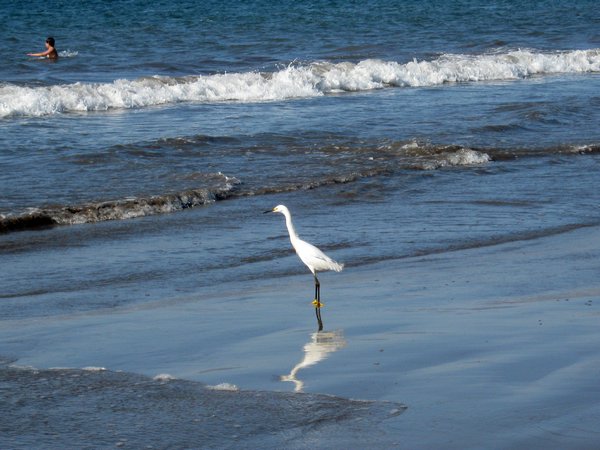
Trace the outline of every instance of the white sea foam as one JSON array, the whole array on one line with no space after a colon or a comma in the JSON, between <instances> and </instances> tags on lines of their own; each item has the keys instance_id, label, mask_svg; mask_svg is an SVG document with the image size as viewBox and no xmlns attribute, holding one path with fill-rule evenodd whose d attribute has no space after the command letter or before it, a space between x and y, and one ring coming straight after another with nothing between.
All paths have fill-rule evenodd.
<instances>
[{"instance_id":1,"label":"white sea foam","mask_svg":"<svg viewBox=\"0 0 600 450\"><path fill-rule=\"evenodd\" d=\"M81 370L87 371L94 372L102 372L108 370L104 367L88 366L89 367L85 367Z\"/></svg>"},{"instance_id":2,"label":"white sea foam","mask_svg":"<svg viewBox=\"0 0 600 450\"><path fill-rule=\"evenodd\" d=\"M228 383L220 383L220 384L212 386L207 386L207 388L211 390L228 391L239 391L239 389L236 385Z\"/></svg>"},{"instance_id":3,"label":"white sea foam","mask_svg":"<svg viewBox=\"0 0 600 450\"><path fill-rule=\"evenodd\" d=\"M445 153L436 156L431 159L422 160L419 165L422 170L433 170L445 167L458 166L475 166L485 164L492 160L488 154L465 148L463 148L455 152Z\"/></svg>"},{"instance_id":4,"label":"white sea foam","mask_svg":"<svg viewBox=\"0 0 600 450\"><path fill-rule=\"evenodd\" d=\"M177 379L175 377L169 374L159 374L153 377L154 382L155 381L159 381L164 382L173 380Z\"/></svg>"},{"instance_id":5,"label":"white sea foam","mask_svg":"<svg viewBox=\"0 0 600 450\"><path fill-rule=\"evenodd\" d=\"M74 57L78 55L78 51L68 50L62 50L64 51L59 51L59 56L65 58L67 58Z\"/></svg>"},{"instance_id":6,"label":"white sea foam","mask_svg":"<svg viewBox=\"0 0 600 450\"><path fill-rule=\"evenodd\" d=\"M462 149L454 153L447 155L446 158L447 164L453 166L476 165L484 164L490 161L490 156L484 153L469 149Z\"/></svg>"},{"instance_id":7,"label":"white sea foam","mask_svg":"<svg viewBox=\"0 0 600 450\"><path fill-rule=\"evenodd\" d=\"M571 73L600 72L600 49L542 53L525 50L494 54L472 55L447 54L431 61L411 61L407 63L370 59L355 63L346 62L340 63L317 62L307 65L289 66L272 73L231 73L202 76L173 77L155 76L132 80L120 79L110 83L78 83L45 87L27 87L10 84L0 85L0 117L21 116L38 116L70 112L136 108L184 102L259 102L312 97L336 92L369 90L390 87L415 87L440 85L446 83L511 80L540 75Z\"/></svg>"}]
</instances>

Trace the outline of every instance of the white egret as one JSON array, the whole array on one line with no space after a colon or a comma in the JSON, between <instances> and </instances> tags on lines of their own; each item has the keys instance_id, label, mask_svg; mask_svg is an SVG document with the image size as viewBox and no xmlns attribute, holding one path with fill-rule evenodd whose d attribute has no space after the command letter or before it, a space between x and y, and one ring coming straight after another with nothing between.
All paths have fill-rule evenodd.
<instances>
[{"instance_id":1,"label":"white egret","mask_svg":"<svg viewBox=\"0 0 600 450\"><path fill-rule=\"evenodd\" d=\"M320 309L323 305L320 300L320 284L317 276L317 272L332 270L339 272L343 269L343 265L335 261L325 254L319 249L313 245L305 241L301 240L296 232L292 221L291 214L287 207L283 205L278 205L271 210L265 211L265 213L276 212L284 215L291 243L298 256L313 274L315 282L315 297L313 304L316 309L316 314L319 325L319 332L323 327L320 313Z\"/></svg>"}]
</instances>

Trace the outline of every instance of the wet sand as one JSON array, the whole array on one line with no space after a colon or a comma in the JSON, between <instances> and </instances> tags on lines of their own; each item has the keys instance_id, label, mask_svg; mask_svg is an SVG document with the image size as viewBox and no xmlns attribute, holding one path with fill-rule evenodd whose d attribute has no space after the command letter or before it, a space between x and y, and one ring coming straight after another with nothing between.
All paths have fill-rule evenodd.
<instances>
[{"instance_id":1,"label":"wet sand","mask_svg":"<svg viewBox=\"0 0 600 450\"><path fill-rule=\"evenodd\" d=\"M587 227L561 234L479 248L390 261L354 268L349 260L343 273L324 273L321 277L325 333L315 334L317 325L312 306L312 275L227 284L188 295L132 308L46 319L21 320L0 324L0 354L17 360L14 364L42 368L60 367L81 368L92 366L153 376L161 374L216 385L226 382L248 391L300 391L355 399L397 402L408 407L403 414L382 420L372 443L402 448L596 448L600 443L600 326L600 227ZM311 440L310 448L335 448L335 442ZM276 436L270 436L269 445L281 445Z\"/></svg>"}]
</instances>

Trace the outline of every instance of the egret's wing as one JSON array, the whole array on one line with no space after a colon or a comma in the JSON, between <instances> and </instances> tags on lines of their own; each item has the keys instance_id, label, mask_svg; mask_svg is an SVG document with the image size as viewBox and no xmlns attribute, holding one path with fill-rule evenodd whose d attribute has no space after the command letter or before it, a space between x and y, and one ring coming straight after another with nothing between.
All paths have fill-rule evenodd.
<instances>
[{"instance_id":1,"label":"egret's wing","mask_svg":"<svg viewBox=\"0 0 600 450\"><path fill-rule=\"evenodd\" d=\"M295 244L295 248L297 253L300 258L308 267L318 271L330 270L341 271L344 265L338 263L328 256L315 246L305 241L298 239Z\"/></svg>"}]
</instances>

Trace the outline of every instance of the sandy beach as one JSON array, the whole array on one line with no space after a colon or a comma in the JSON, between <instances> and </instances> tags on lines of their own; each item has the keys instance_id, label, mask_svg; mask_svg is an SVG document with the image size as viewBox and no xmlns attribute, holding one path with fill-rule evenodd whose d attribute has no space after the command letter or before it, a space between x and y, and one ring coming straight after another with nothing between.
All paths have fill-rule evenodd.
<instances>
[{"instance_id":1,"label":"sandy beach","mask_svg":"<svg viewBox=\"0 0 600 450\"><path fill-rule=\"evenodd\" d=\"M594 448L600 441L597 425L600 419L599 293L600 227L587 227L543 237L471 249L393 260L321 275L325 331L316 335L316 321L311 303L311 274L249 283L231 283L219 292L209 290L144 306L41 320L22 320L1 324L2 355L14 359L13 365L40 368L103 368L154 377L167 384L170 377L240 390L225 393L233 397L260 392L301 392L361 400L389 402L388 410L407 408L402 414L371 416L370 427L378 432L354 441L359 449L368 441L378 448ZM253 445L296 448L341 448L349 443L339 437L355 427L354 420L335 420L336 433L327 433L317 426L311 432L316 439L292 439L283 425L261 436L261 423L245 424L256 429L252 440L242 440L239 434L225 435L217 447L246 448ZM261 400L253 400L260 409Z\"/></svg>"}]
</instances>

